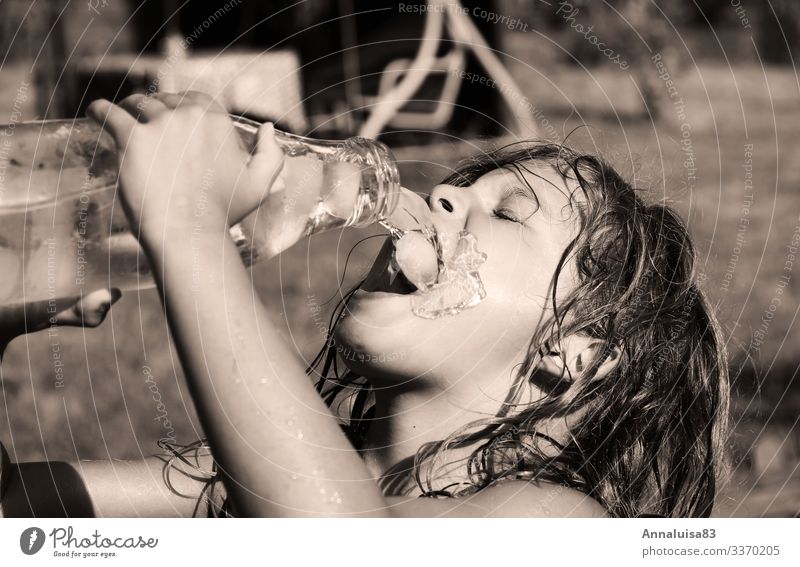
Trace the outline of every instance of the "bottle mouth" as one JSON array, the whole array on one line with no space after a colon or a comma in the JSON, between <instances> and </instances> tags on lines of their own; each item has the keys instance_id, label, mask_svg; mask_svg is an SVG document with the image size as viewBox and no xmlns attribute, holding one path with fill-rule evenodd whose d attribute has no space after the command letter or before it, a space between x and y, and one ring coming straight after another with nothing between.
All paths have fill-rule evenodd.
<instances>
[{"instance_id":1,"label":"bottle mouth","mask_svg":"<svg viewBox=\"0 0 800 567\"><path fill-rule=\"evenodd\" d=\"M361 165L361 187L351 216L344 226L364 227L375 223L388 217L395 209L399 201L400 184L399 173L394 157L390 149L384 144L378 141L360 137L348 138L344 143L343 151L356 159L347 160Z\"/></svg>"}]
</instances>

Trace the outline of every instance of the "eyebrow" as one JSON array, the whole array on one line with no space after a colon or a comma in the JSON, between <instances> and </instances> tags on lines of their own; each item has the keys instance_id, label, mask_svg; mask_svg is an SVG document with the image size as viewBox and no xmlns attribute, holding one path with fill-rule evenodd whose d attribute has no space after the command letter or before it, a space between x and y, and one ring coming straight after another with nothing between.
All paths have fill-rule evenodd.
<instances>
[{"instance_id":1,"label":"eyebrow","mask_svg":"<svg viewBox=\"0 0 800 567\"><path fill-rule=\"evenodd\" d=\"M540 202L536 194L528 188L524 188L517 185L505 187L501 196L502 201L513 198L520 198L533 201L535 204L538 211L541 207Z\"/></svg>"},{"instance_id":2,"label":"eyebrow","mask_svg":"<svg viewBox=\"0 0 800 567\"><path fill-rule=\"evenodd\" d=\"M537 210L541 210L542 206L541 201L536 191L522 172L523 168L527 172L537 177L546 181L543 177L533 172L517 163L511 163L502 168L508 170L513 168L515 175L518 180L522 182L522 187L518 186L513 187L515 188L503 197L519 196L526 198L531 198L535 203L537 207Z\"/></svg>"},{"instance_id":3,"label":"eyebrow","mask_svg":"<svg viewBox=\"0 0 800 567\"><path fill-rule=\"evenodd\" d=\"M571 207L572 201L572 195L567 194L562 187L560 187L548 179L524 165L525 162L513 162L502 167L502 169L509 170L513 168L515 175L520 179L532 198L537 202L538 209L547 211L542 206L542 202L539 198L537 193L524 174L523 171L543 181L554 188L561 195L565 196L569 201Z\"/></svg>"}]
</instances>

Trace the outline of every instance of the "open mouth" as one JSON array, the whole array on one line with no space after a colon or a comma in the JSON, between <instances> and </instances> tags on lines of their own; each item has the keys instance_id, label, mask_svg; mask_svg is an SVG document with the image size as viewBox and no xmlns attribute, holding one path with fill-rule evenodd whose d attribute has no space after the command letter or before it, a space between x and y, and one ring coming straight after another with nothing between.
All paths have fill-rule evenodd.
<instances>
[{"instance_id":1,"label":"open mouth","mask_svg":"<svg viewBox=\"0 0 800 567\"><path fill-rule=\"evenodd\" d=\"M408 279L392 262L392 258L394 247L390 239L387 239L366 279L361 287L364 291L373 292L382 292L400 295L408 295L417 292L418 288L412 283Z\"/></svg>"},{"instance_id":2,"label":"open mouth","mask_svg":"<svg viewBox=\"0 0 800 567\"><path fill-rule=\"evenodd\" d=\"M385 218L379 223L390 233L371 270L361 287L364 292L378 292L410 296L412 313L420 318L433 319L456 314L481 302L486 293L478 271L486 259L486 254L479 250L475 236L465 229L454 234L438 232L432 221L430 208L421 198L408 190L404 190L405 204L394 217Z\"/></svg>"},{"instance_id":3,"label":"open mouth","mask_svg":"<svg viewBox=\"0 0 800 567\"><path fill-rule=\"evenodd\" d=\"M395 275L393 280L389 287L389 292L404 295L410 294L418 291L418 288L412 283L407 278L402 271L398 271Z\"/></svg>"},{"instance_id":4,"label":"open mouth","mask_svg":"<svg viewBox=\"0 0 800 567\"><path fill-rule=\"evenodd\" d=\"M411 309L415 316L427 319L437 319L444 316L455 315L480 303L486 295L478 270L487 257L477 247L476 239L470 232L462 231L458 235L448 235L443 247L449 250L450 254L439 263L439 268L432 284L423 283L420 289L403 271L404 267L395 254L395 239L387 239L362 287L366 292L380 292L397 295L408 295L411 299ZM413 266L413 257L407 260Z\"/></svg>"}]
</instances>

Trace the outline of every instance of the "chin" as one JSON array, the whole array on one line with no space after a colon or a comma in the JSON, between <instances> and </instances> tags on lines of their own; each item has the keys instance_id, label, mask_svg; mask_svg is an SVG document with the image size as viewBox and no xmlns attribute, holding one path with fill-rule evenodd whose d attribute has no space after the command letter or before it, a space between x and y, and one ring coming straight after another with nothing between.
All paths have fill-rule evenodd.
<instances>
[{"instance_id":1,"label":"chin","mask_svg":"<svg viewBox=\"0 0 800 567\"><path fill-rule=\"evenodd\" d=\"M473 312L433 320L416 317L411 311L408 297L380 292L365 292L352 298L348 314L338 322L334 335L338 353L348 368L376 385L385 386L395 386L412 382L442 366L443 361L447 361L448 366L459 367L463 362L471 360L485 340L484 336L471 332L464 333L465 329L480 329L473 319L477 314Z\"/></svg>"},{"instance_id":2,"label":"chin","mask_svg":"<svg viewBox=\"0 0 800 567\"><path fill-rule=\"evenodd\" d=\"M386 317L385 307L376 306L374 310L368 305L362 305L355 296L352 300L352 308L346 316L339 321L334 334L338 355L348 368L370 380L397 380L407 376L412 358L411 348L406 348L405 344L410 332L408 328L396 319Z\"/></svg>"}]
</instances>

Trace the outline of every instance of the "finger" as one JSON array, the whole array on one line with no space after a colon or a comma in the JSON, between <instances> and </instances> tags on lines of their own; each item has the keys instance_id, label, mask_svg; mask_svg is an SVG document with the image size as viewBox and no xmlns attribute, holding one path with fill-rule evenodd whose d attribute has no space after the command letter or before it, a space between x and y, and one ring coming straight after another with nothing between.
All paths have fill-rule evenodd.
<instances>
[{"instance_id":1,"label":"finger","mask_svg":"<svg viewBox=\"0 0 800 567\"><path fill-rule=\"evenodd\" d=\"M194 104L200 106L210 112L228 114L227 110L218 102L213 98L205 93L194 91L185 91L178 93L157 93L153 96L165 104L168 108L176 108L187 105Z\"/></svg>"},{"instance_id":2,"label":"finger","mask_svg":"<svg viewBox=\"0 0 800 567\"><path fill-rule=\"evenodd\" d=\"M285 188L285 175L287 163L284 151L277 141L274 127L272 123L265 123L258 129L256 146L248 164L248 172L251 179L262 184L264 195L281 191Z\"/></svg>"},{"instance_id":3,"label":"finger","mask_svg":"<svg viewBox=\"0 0 800 567\"><path fill-rule=\"evenodd\" d=\"M69 326L73 326L96 327L102 323L111 307L122 295L118 289L113 288L109 290L98 290L90 293L79 300L70 307L62 311L56 315L55 320L58 325Z\"/></svg>"},{"instance_id":4,"label":"finger","mask_svg":"<svg viewBox=\"0 0 800 567\"><path fill-rule=\"evenodd\" d=\"M98 99L90 104L86 112L87 116L93 119L97 122L107 131L113 136L119 147L124 146L127 142L137 121L129 112L105 99Z\"/></svg>"},{"instance_id":5,"label":"finger","mask_svg":"<svg viewBox=\"0 0 800 567\"><path fill-rule=\"evenodd\" d=\"M167 110L167 106L161 101L151 96L147 96L143 94L132 94L121 101L117 104L138 120L142 122L148 122L153 120Z\"/></svg>"}]
</instances>

